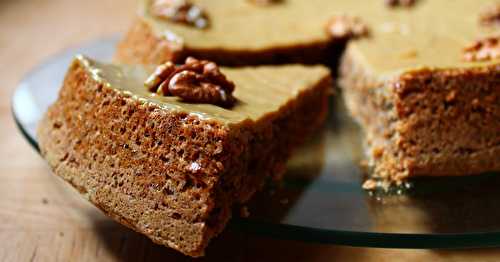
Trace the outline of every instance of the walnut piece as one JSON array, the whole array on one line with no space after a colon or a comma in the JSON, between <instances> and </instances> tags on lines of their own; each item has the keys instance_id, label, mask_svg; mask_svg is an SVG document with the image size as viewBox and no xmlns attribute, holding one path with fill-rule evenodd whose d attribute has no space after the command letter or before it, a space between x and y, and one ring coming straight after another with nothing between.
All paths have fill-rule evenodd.
<instances>
[{"instance_id":1,"label":"walnut piece","mask_svg":"<svg viewBox=\"0 0 500 262\"><path fill-rule=\"evenodd\" d=\"M189 56L183 65L176 66L170 62L164 64L157 67L155 71L148 77L144 84L149 91L158 93L167 96L176 96L187 102L196 103L204 103L213 104L225 107L230 107L234 104L236 100L232 95L234 88L234 83L228 80L220 71L217 65L213 62L205 60L198 60Z\"/></svg>"},{"instance_id":2,"label":"walnut piece","mask_svg":"<svg viewBox=\"0 0 500 262\"><path fill-rule=\"evenodd\" d=\"M166 79L174 72L176 68L174 64L171 62L165 62L167 63L158 66L155 70L148 78L144 83L148 90L152 92L157 92L160 85Z\"/></svg>"},{"instance_id":3,"label":"walnut piece","mask_svg":"<svg viewBox=\"0 0 500 262\"><path fill-rule=\"evenodd\" d=\"M386 6L391 7L410 7L414 5L416 1L417 0L386 0L384 1L386 5Z\"/></svg>"},{"instance_id":4,"label":"walnut piece","mask_svg":"<svg viewBox=\"0 0 500 262\"><path fill-rule=\"evenodd\" d=\"M348 38L357 38L369 35L369 30L367 24L363 23L361 19L357 17L354 17L343 15L339 16L335 16L331 18L327 25L326 29L328 34L333 38L337 38L341 39Z\"/></svg>"},{"instance_id":5,"label":"walnut piece","mask_svg":"<svg viewBox=\"0 0 500 262\"><path fill-rule=\"evenodd\" d=\"M464 49L464 53L463 58L466 61L486 61L500 58L500 35L495 37L489 37L481 39L476 41L472 44Z\"/></svg>"},{"instance_id":6,"label":"walnut piece","mask_svg":"<svg viewBox=\"0 0 500 262\"><path fill-rule=\"evenodd\" d=\"M169 20L173 22L186 24L198 28L203 29L209 27L209 21L208 16L204 10L200 7L192 3L188 0L155 0L151 7L151 13L157 17Z\"/></svg>"},{"instance_id":7,"label":"walnut piece","mask_svg":"<svg viewBox=\"0 0 500 262\"><path fill-rule=\"evenodd\" d=\"M377 187L377 181L376 181L373 179L369 179L367 180L363 183L362 188L366 190L375 190Z\"/></svg>"},{"instance_id":8,"label":"walnut piece","mask_svg":"<svg viewBox=\"0 0 500 262\"><path fill-rule=\"evenodd\" d=\"M499 2L492 5L488 6L482 10L479 16L479 20L480 24L487 26L492 26L497 25L495 26L500 26L500 2Z\"/></svg>"}]
</instances>

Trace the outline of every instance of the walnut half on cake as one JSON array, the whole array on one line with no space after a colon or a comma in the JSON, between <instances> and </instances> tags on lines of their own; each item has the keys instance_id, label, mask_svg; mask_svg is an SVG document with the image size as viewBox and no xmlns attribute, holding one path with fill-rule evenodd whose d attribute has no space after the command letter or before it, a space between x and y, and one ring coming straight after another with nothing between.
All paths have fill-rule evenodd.
<instances>
[{"instance_id":1,"label":"walnut half on cake","mask_svg":"<svg viewBox=\"0 0 500 262\"><path fill-rule=\"evenodd\" d=\"M152 67L103 64L81 56L71 64L58 99L49 109L39 126L38 136L41 152L57 175L63 178L106 214L121 223L151 238L154 242L168 246L190 256L202 256L209 240L223 230L230 217L233 204L245 202L262 186L266 178L282 176L287 158L325 119L332 80L328 70L321 66L308 67L299 65L254 67L233 69L223 67L219 72L215 65L203 61L202 69L174 67L176 74L159 79L156 83L160 86L166 83L169 92L151 92L143 83L153 71ZM197 102L192 93L185 97L174 88L179 83L199 84L196 88L221 88L235 99L232 104L214 105L213 92L206 100ZM196 75L189 79L181 78L190 74Z\"/></svg>"}]
</instances>

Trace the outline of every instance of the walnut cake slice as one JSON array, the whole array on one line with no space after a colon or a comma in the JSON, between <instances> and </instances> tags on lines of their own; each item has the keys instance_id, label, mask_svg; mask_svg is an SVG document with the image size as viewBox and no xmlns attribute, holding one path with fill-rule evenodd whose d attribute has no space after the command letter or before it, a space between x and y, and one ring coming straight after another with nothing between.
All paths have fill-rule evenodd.
<instances>
[{"instance_id":1,"label":"walnut cake slice","mask_svg":"<svg viewBox=\"0 0 500 262\"><path fill-rule=\"evenodd\" d=\"M220 233L230 218L232 205L246 202L269 178L278 178L283 174L285 163L291 152L307 138L325 119L332 82L329 71L321 66L306 66L296 65L251 67L234 69L217 67L214 63L189 58L184 65L166 64L161 68L104 64L79 55L70 66L58 99L49 109L39 126L38 137L41 151L55 173L74 187L93 204L115 220L151 238L154 242L168 246L190 256L201 256L210 239Z\"/></svg>"}]
</instances>

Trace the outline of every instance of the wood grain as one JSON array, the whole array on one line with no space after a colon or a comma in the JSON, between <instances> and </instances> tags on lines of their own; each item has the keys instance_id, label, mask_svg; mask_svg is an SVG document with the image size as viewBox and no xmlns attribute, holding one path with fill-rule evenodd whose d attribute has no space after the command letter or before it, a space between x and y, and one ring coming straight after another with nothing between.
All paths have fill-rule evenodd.
<instances>
[{"instance_id":1,"label":"wood grain","mask_svg":"<svg viewBox=\"0 0 500 262\"><path fill-rule=\"evenodd\" d=\"M72 190L51 174L44 162L30 147L18 133L11 116L10 101L13 91L23 75L45 58L65 48L118 32L124 32L134 16L134 0L89 0L85 1L69 0L0 0L0 184L0 261L188 261L192 260L169 249L152 244L148 239L113 222L81 198ZM396 250L341 247L272 239L231 231L227 231L212 243L205 258L197 261L336 261L433 261L437 260L456 261L499 261L500 249L463 251Z\"/></svg>"}]
</instances>

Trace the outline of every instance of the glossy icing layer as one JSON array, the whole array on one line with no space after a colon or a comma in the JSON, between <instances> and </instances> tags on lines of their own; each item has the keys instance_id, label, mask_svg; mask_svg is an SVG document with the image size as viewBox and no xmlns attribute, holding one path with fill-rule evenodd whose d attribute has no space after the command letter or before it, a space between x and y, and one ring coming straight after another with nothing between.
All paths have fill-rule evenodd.
<instances>
[{"instance_id":1,"label":"glossy icing layer","mask_svg":"<svg viewBox=\"0 0 500 262\"><path fill-rule=\"evenodd\" d=\"M278 110L296 97L302 92L316 85L330 75L328 69L322 66L307 66L297 65L275 66L267 66L240 68L221 68L222 72L236 85L234 95L238 101L230 110L215 105L187 103L183 102L178 98L158 95L147 90L143 83L155 68L131 65L117 65L101 63L82 56L77 56L76 62L80 63L95 80L103 83L106 87L115 89L141 101L154 103L167 110L175 110L197 115L204 119L213 119L228 124L237 124L247 120L256 121Z\"/></svg>"}]
</instances>

